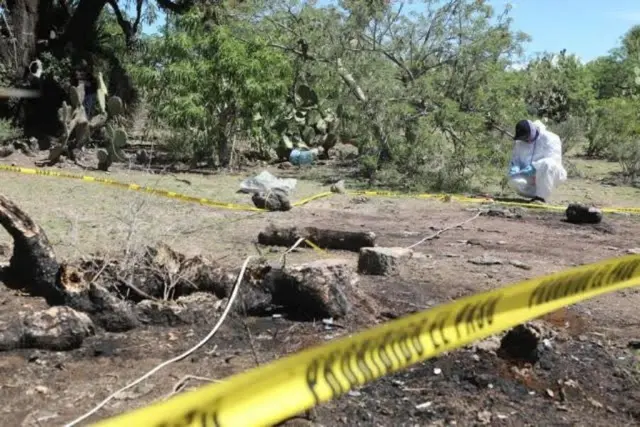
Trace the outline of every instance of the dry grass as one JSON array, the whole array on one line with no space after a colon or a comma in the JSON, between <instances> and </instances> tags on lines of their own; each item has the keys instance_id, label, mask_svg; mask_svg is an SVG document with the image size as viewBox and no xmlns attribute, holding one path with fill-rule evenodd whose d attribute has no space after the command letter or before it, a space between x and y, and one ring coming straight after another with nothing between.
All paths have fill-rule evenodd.
<instances>
[{"instance_id":1,"label":"dry grass","mask_svg":"<svg viewBox=\"0 0 640 427\"><path fill-rule=\"evenodd\" d=\"M105 185L52 177L33 176L0 172L0 182L3 194L15 201L43 226L60 257L70 259L98 251L109 252L137 249L142 245L161 241L189 255L206 254L215 258L234 254L231 260L235 262L247 255L256 253L253 242L258 231L271 219L295 221L295 215L278 215L216 209ZM240 181L260 170L249 171L242 174L205 176L192 174L176 175L154 175L135 171L119 170L107 175L111 178L225 202L251 204L249 196L237 193ZM582 177L571 179L559 189L553 201L557 203L572 201L586 201L603 205L632 206L640 204L640 190L632 187L601 185L600 180L616 170L616 163L578 160L573 159ZM298 174L308 179L299 179L293 199L298 200L328 189L312 179L334 175L335 171L320 167L312 170L292 171L286 175ZM104 173L75 171L75 173L105 177ZM275 175L284 176L284 171L272 170ZM10 241L7 234L1 241Z\"/></svg>"},{"instance_id":2,"label":"dry grass","mask_svg":"<svg viewBox=\"0 0 640 427\"><path fill-rule=\"evenodd\" d=\"M23 175L5 172L0 174L0 183L3 193L21 206L45 229L58 254L64 258L77 257L87 252L121 250L160 240L188 253L198 253L202 251L223 253L228 249L237 249L238 241L232 236L244 218L255 218L266 214L247 212L222 210L108 186L60 178ZM218 176L206 177L195 175L179 177L190 181L193 185L188 185L169 176L155 176L138 172L119 172L109 175L114 179L201 196L220 201L247 204L251 203L249 196L236 193L243 176ZM301 181L293 198L298 199L323 191L316 183ZM3 241L9 241L9 236L5 234ZM251 243L242 243L250 248Z\"/></svg>"}]
</instances>

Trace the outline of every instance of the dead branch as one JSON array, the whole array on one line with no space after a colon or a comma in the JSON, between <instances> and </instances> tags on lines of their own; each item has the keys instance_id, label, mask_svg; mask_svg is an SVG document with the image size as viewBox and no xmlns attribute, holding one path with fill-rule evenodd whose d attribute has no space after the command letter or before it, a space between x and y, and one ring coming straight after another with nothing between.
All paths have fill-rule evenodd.
<instances>
[{"instance_id":1,"label":"dead branch","mask_svg":"<svg viewBox=\"0 0 640 427\"><path fill-rule=\"evenodd\" d=\"M91 410L65 425L65 427L71 427L76 425L97 412L113 399L117 395L135 386L150 377L157 372L167 366L173 363L184 359L206 344L217 332L226 318L239 292L241 282L242 282L249 263L254 257L247 257L242 266L236 282L226 305L219 319L216 323L211 331L198 343L183 353L160 364L139 378L123 387L110 395Z\"/></svg>"},{"instance_id":2,"label":"dead branch","mask_svg":"<svg viewBox=\"0 0 640 427\"><path fill-rule=\"evenodd\" d=\"M440 230L433 234L428 236L413 244L405 248L411 249L425 242L426 241L434 239L438 237L443 233L447 231L461 226L479 217L482 213L482 211L478 211L474 216L463 221L459 223L448 226Z\"/></svg>"}]
</instances>

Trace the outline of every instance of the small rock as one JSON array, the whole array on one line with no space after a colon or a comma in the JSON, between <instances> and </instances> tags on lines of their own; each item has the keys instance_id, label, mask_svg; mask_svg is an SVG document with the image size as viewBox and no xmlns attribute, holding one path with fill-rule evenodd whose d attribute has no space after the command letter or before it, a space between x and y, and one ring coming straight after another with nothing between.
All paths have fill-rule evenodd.
<instances>
[{"instance_id":1,"label":"small rock","mask_svg":"<svg viewBox=\"0 0 640 427\"><path fill-rule=\"evenodd\" d=\"M286 161L279 164L278 164L277 168L280 169L284 170L293 168L293 165L288 161Z\"/></svg>"},{"instance_id":2,"label":"small rock","mask_svg":"<svg viewBox=\"0 0 640 427\"><path fill-rule=\"evenodd\" d=\"M503 261L499 259L485 255L481 257L473 258L468 260L470 263L478 265L499 265L503 264Z\"/></svg>"},{"instance_id":3,"label":"small rock","mask_svg":"<svg viewBox=\"0 0 640 427\"><path fill-rule=\"evenodd\" d=\"M265 209L269 211L289 211L292 207L288 197L284 191L276 189L266 193L261 192L259 193L254 193L252 197L252 201L255 206L260 209Z\"/></svg>"},{"instance_id":4,"label":"small rock","mask_svg":"<svg viewBox=\"0 0 640 427\"><path fill-rule=\"evenodd\" d=\"M581 204L577 203L571 203L567 208L565 214L566 214L567 222L575 224L598 224L602 221L603 217L602 211L594 207Z\"/></svg>"},{"instance_id":5,"label":"small rock","mask_svg":"<svg viewBox=\"0 0 640 427\"><path fill-rule=\"evenodd\" d=\"M50 391L51 390L47 387L42 385L39 385L35 387L35 391L41 394L48 394Z\"/></svg>"},{"instance_id":6,"label":"small rock","mask_svg":"<svg viewBox=\"0 0 640 427\"><path fill-rule=\"evenodd\" d=\"M546 393L549 397L553 398L555 395L555 393L550 389L546 389Z\"/></svg>"},{"instance_id":7,"label":"small rock","mask_svg":"<svg viewBox=\"0 0 640 427\"><path fill-rule=\"evenodd\" d=\"M631 248L626 251L627 254L640 254L640 248Z\"/></svg>"},{"instance_id":8,"label":"small rock","mask_svg":"<svg viewBox=\"0 0 640 427\"><path fill-rule=\"evenodd\" d=\"M475 343L471 346L477 351L481 351L484 352L493 353L497 352L501 345L500 337L494 336L490 337Z\"/></svg>"},{"instance_id":9,"label":"small rock","mask_svg":"<svg viewBox=\"0 0 640 427\"><path fill-rule=\"evenodd\" d=\"M490 424L492 416L491 412L485 410L478 413L477 416L478 421L482 424Z\"/></svg>"},{"instance_id":10,"label":"small rock","mask_svg":"<svg viewBox=\"0 0 640 427\"><path fill-rule=\"evenodd\" d=\"M631 340L628 342L628 346L629 348L639 350L640 348L640 339L636 339L638 340Z\"/></svg>"},{"instance_id":11,"label":"small rock","mask_svg":"<svg viewBox=\"0 0 640 427\"><path fill-rule=\"evenodd\" d=\"M427 402L422 403L415 406L416 409L419 410L423 410L427 409L432 406L432 402L431 401L427 401Z\"/></svg>"},{"instance_id":12,"label":"small rock","mask_svg":"<svg viewBox=\"0 0 640 427\"><path fill-rule=\"evenodd\" d=\"M439 368L434 368L434 375L440 375L442 372L443 371Z\"/></svg>"},{"instance_id":13,"label":"small rock","mask_svg":"<svg viewBox=\"0 0 640 427\"><path fill-rule=\"evenodd\" d=\"M360 249L358 264L358 271L360 274L379 275L391 275L397 273L402 260L412 258L413 250L399 247L365 247Z\"/></svg>"},{"instance_id":14,"label":"small rock","mask_svg":"<svg viewBox=\"0 0 640 427\"><path fill-rule=\"evenodd\" d=\"M22 348L34 348L58 351L66 351L80 347L85 338L94 334L95 330L94 326L90 318L85 314L74 310L65 306L56 306L48 309L30 314L23 319Z\"/></svg>"},{"instance_id":15,"label":"small rock","mask_svg":"<svg viewBox=\"0 0 640 427\"><path fill-rule=\"evenodd\" d=\"M346 193L346 190L344 180L339 180L339 181L335 183L330 187L330 191L334 193L342 194Z\"/></svg>"},{"instance_id":16,"label":"small rock","mask_svg":"<svg viewBox=\"0 0 640 427\"><path fill-rule=\"evenodd\" d=\"M603 408L604 406L603 404L596 400L591 397L588 397L587 399L591 405L597 408Z\"/></svg>"},{"instance_id":17,"label":"small rock","mask_svg":"<svg viewBox=\"0 0 640 427\"><path fill-rule=\"evenodd\" d=\"M517 260L510 260L509 262L512 266L525 270L530 270L533 268L529 265L524 263L524 262Z\"/></svg>"},{"instance_id":18,"label":"small rock","mask_svg":"<svg viewBox=\"0 0 640 427\"><path fill-rule=\"evenodd\" d=\"M368 202L369 200L369 198L363 195L359 195L354 197L350 200L351 203L356 204L363 204Z\"/></svg>"}]
</instances>

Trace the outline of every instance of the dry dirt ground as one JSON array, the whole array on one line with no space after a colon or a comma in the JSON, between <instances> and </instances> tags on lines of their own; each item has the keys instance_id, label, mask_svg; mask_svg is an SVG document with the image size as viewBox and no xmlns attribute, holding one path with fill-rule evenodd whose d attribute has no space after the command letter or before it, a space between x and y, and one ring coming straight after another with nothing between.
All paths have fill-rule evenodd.
<instances>
[{"instance_id":1,"label":"dry dirt ground","mask_svg":"<svg viewBox=\"0 0 640 427\"><path fill-rule=\"evenodd\" d=\"M399 426L489 425L504 426L631 426L640 424L640 361L629 346L640 338L640 288L609 294L545 317L548 327L557 333L534 366L514 365L498 357L489 345L458 350L380 380L313 410L309 418L297 420L300 425ZM284 213L256 213L221 210L81 182L4 173L0 173L1 191L29 213L46 230L60 259L71 260L95 251L117 253L125 248L160 241L189 255L201 254L237 268L247 255L255 254L257 233L270 223L305 225L346 230L371 230L377 234L379 246L409 246L427 235L473 216L478 207L411 199L364 198L339 194ZM625 254L629 249L639 247L640 218L611 215L600 226L575 226L562 222L562 214L523 210L511 218L483 216L414 248L426 257L412 260L394 277L360 276L360 285L380 306L379 322L468 295L581 264ZM124 333L99 333L85 341L80 349L67 352L17 350L0 353L0 396L3 426L62 425L89 410L109 394L199 341L217 320L215 313L193 324L173 327L143 327ZM203 349L161 371L125 395L119 396L89 420L94 421L164 398L176 388L187 390L210 380L217 380L298 350L364 328L358 320L330 328L319 322L296 322L276 317L248 318L229 316L219 333ZM163 187L224 201L249 202L248 197L234 192L243 176L186 177L191 183L122 171L113 174L114 178ZM45 308L45 301L0 286L0 324L22 312ZM322 257L346 258L355 264L356 254L334 251L322 254L303 248L289 256L287 263L298 263ZM302 180L294 198L299 199L324 189L317 182ZM477 265L468 261L481 256L498 258L501 265ZM569 185L582 188L584 180Z\"/></svg>"}]
</instances>

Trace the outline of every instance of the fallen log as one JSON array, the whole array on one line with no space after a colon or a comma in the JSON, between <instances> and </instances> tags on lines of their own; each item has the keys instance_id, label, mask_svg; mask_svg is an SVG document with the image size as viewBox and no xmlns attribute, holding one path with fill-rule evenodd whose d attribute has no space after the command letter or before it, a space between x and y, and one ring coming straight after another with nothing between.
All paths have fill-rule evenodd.
<instances>
[{"instance_id":1,"label":"fallen log","mask_svg":"<svg viewBox=\"0 0 640 427\"><path fill-rule=\"evenodd\" d=\"M277 227L273 225L269 225L266 230L259 233L258 238L258 243L267 246L276 246L291 247L301 238L308 240L312 243L322 248L358 252L364 247L374 247L376 236L373 232L354 231L344 231L324 229L313 227L297 228L299 227Z\"/></svg>"}]
</instances>

